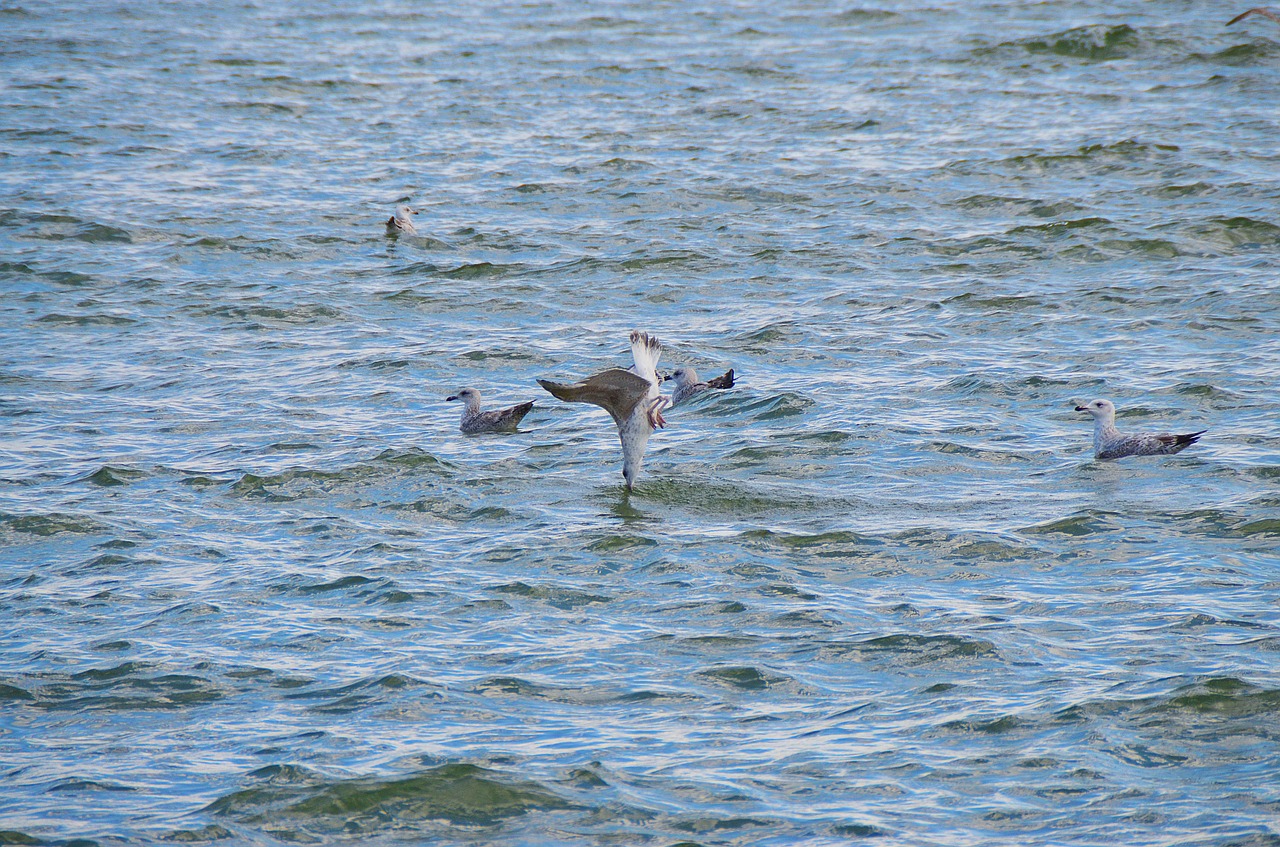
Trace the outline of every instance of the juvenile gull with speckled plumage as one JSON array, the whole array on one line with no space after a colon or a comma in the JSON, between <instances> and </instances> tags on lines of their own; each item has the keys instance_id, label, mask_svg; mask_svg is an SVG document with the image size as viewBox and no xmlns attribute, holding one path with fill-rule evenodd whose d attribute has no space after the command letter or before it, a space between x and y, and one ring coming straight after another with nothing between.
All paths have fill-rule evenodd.
<instances>
[{"instance_id":1,"label":"juvenile gull with speckled plumage","mask_svg":"<svg viewBox=\"0 0 1280 847\"><path fill-rule=\"evenodd\" d=\"M387 235L397 235L401 234L416 235L417 231L412 221L412 216L419 213L407 205L398 205L395 214L386 221Z\"/></svg>"},{"instance_id":2,"label":"juvenile gull with speckled plumage","mask_svg":"<svg viewBox=\"0 0 1280 847\"><path fill-rule=\"evenodd\" d=\"M698 375L694 367L684 366L677 369L664 379L675 381L676 385L670 397L670 403L672 408L697 395L712 389L725 389L732 388L735 382L733 369L728 370L725 374L704 382L698 380Z\"/></svg>"},{"instance_id":3,"label":"juvenile gull with speckled plumage","mask_svg":"<svg viewBox=\"0 0 1280 847\"><path fill-rule=\"evenodd\" d=\"M460 430L466 434L473 434L493 432L516 432L520 422L533 407L535 401L528 401L512 407L498 410L482 411L480 393L473 388L464 388L454 395L447 397L445 401L462 400L465 404L461 417Z\"/></svg>"},{"instance_id":4,"label":"juvenile gull with speckled plumage","mask_svg":"<svg viewBox=\"0 0 1280 847\"><path fill-rule=\"evenodd\" d=\"M661 354L661 345L657 337L638 331L631 331L630 342L635 365L633 370L610 368L575 384L567 384L538 379L539 384L556 397L567 402L581 402L595 404L608 411L618 429L624 460L623 474L627 491L631 490L641 470L646 446L654 429L666 426L662 413L670 401L660 394L656 366Z\"/></svg>"},{"instance_id":5,"label":"juvenile gull with speckled plumage","mask_svg":"<svg viewBox=\"0 0 1280 847\"><path fill-rule=\"evenodd\" d=\"M1095 459L1112 459L1136 455L1164 455L1177 453L1196 442L1206 430L1185 434L1122 434L1115 426L1115 407L1110 400L1098 399L1082 406L1076 406L1074 410L1087 413L1095 419L1094 442Z\"/></svg>"}]
</instances>

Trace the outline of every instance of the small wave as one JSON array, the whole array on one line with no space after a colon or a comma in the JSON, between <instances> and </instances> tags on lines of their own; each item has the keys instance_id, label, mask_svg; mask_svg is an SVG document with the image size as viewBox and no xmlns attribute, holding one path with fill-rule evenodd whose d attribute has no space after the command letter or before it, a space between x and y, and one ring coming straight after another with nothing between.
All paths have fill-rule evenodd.
<instances>
[{"instance_id":1,"label":"small wave","mask_svg":"<svg viewBox=\"0 0 1280 847\"><path fill-rule=\"evenodd\" d=\"M265 783L226 795L207 806L205 812L234 818L246 825L293 833L292 841L300 840L296 830L353 835L394 834L399 840L413 829L435 829L440 821L452 826L492 826L507 818L540 811L573 809L575 805L536 782L507 778L504 774L474 765L456 762L398 778L365 777L331 780L310 776L306 783Z\"/></svg>"},{"instance_id":2,"label":"small wave","mask_svg":"<svg viewBox=\"0 0 1280 847\"><path fill-rule=\"evenodd\" d=\"M615 598L603 595L591 594L560 586L530 585L519 581L511 583L494 586L488 590L498 593L518 596L545 603L556 608L568 610L588 605L612 602Z\"/></svg>"},{"instance_id":3,"label":"small wave","mask_svg":"<svg viewBox=\"0 0 1280 847\"><path fill-rule=\"evenodd\" d=\"M1136 53L1143 44L1138 32L1128 24L1106 25L1099 24L1075 28L1046 36L1029 38L1001 44L1000 48L1019 47L1032 54L1049 54L1091 61L1106 61L1128 57Z\"/></svg>"},{"instance_id":4,"label":"small wave","mask_svg":"<svg viewBox=\"0 0 1280 847\"><path fill-rule=\"evenodd\" d=\"M732 666L699 671L697 675L714 683L749 691L757 691L775 687L793 681L789 677L751 666Z\"/></svg>"}]
</instances>

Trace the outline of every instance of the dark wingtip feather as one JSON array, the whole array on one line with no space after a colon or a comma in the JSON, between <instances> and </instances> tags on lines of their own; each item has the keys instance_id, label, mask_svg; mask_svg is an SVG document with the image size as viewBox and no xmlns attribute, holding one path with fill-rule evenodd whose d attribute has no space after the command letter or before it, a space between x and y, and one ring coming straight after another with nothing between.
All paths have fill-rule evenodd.
<instances>
[{"instance_id":1,"label":"dark wingtip feather","mask_svg":"<svg viewBox=\"0 0 1280 847\"><path fill-rule=\"evenodd\" d=\"M1194 433L1180 434L1176 436L1176 444L1182 447L1189 446L1198 442L1200 438L1207 430L1203 430Z\"/></svg>"}]
</instances>

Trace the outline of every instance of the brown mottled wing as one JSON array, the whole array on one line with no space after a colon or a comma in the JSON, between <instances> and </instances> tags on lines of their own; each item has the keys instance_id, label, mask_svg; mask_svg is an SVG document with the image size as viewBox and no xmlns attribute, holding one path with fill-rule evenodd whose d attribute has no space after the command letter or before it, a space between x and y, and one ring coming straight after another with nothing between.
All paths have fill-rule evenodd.
<instances>
[{"instance_id":1,"label":"brown mottled wing","mask_svg":"<svg viewBox=\"0 0 1280 847\"><path fill-rule=\"evenodd\" d=\"M1252 8L1236 16L1226 23L1227 27L1252 15L1260 15L1280 24L1280 15L1269 9L1261 7Z\"/></svg>"},{"instance_id":2,"label":"brown mottled wing","mask_svg":"<svg viewBox=\"0 0 1280 847\"><path fill-rule=\"evenodd\" d=\"M571 385L539 379L539 384L557 398L569 402L582 402L597 405L609 412L615 423L619 426L630 417L637 404L646 398L651 388L650 382L634 373L621 369L614 368L596 374L583 381Z\"/></svg>"},{"instance_id":3,"label":"brown mottled wing","mask_svg":"<svg viewBox=\"0 0 1280 847\"><path fill-rule=\"evenodd\" d=\"M534 401L527 402L508 408L487 413L493 415L493 428L508 431L515 431L521 421L533 407Z\"/></svg>"},{"instance_id":4,"label":"brown mottled wing","mask_svg":"<svg viewBox=\"0 0 1280 847\"><path fill-rule=\"evenodd\" d=\"M734 370L730 369L724 375L711 379L706 382L707 387L713 389L726 389L731 388L735 385Z\"/></svg>"}]
</instances>

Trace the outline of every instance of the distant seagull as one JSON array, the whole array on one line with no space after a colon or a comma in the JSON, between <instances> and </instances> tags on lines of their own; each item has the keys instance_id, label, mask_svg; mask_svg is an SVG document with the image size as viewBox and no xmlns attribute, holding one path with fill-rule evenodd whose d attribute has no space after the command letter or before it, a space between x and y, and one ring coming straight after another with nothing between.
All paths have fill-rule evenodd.
<instances>
[{"instance_id":1,"label":"distant seagull","mask_svg":"<svg viewBox=\"0 0 1280 847\"><path fill-rule=\"evenodd\" d=\"M1256 7L1248 10L1236 16L1227 22L1226 26L1229 26L1247 18L1252 15L1257 15L1265 17L1275 22L1280 23L1280 14L1270 9L1263 7Z\"/></svg>"},{"instance_id":2,"label":"distant seagull","mask_svg":"<svg viewBox=\"0 0 1280 847\"><path fill-rule=\"evenodd\" d=\"M670 375L664 379L676 381L676 387L670 396L670 404L673 408L691 398L708 390L717 389L728 389L735 385L734 370L730 369L723 375L704 382L699 382L697 372L693 367L679 367Z\"/></svg>"},{"instance_id":3,"label":"distant seagull","mask_svg":"<svg viewBox=\"0 0 1280 847\"><path fill-rule=\"evenodd\" d=\"M388 235L397 235L402 234L414 235L418 234L411 217L419 213L407 205L398 205L396 209L395 215L387 220L385 226Z\"/></svg>"},{"instance_id":4,"label":"distant seagull","mask_svg":"<svg viewBox=\"0 0 1280 847\"><path fill-rule=\"evenodd\" d=\"M1174 454L1197 442L1205 430L1187 434L1122 434L1115 427L1116 408L1110 400L1098 399L1083 406L1076 406L1074 410L1087 413L1095 419L1094 450L1096 459L1113 459L1135 455L1161 455Z\"/></svg>"},{"instance_id":5,"label":"distant seagull","mask_svg":"<svg viewBox=\"0 0 1280 847\"><path fill-rule=\"evenodd\" d=\"M534 402L530 401L508 408L499 410L481 411L481 400L479 391L471 388L464 388L456 394L446 398L446 401L462 400L465 404L461 417L460 430L466 434L473 434L493 432L515 432L520 422L534 406Z\"/></svg>"},{"instance_id":6,"label":"distant seagull","mask_svg":"<svg viewBox=\"0 0 1280 847\"><path fill-rule=\"evenodd\" d=\"M646 445L654 430L666 426L661 412L669 405L669 399L660 395L656 365L661 354L661 345L657 337L638 331L631 331L630 340L635 372L613 367L572 385L538 379L539 384L554 396L567 402L582 402L597 405L608 411L618 429L624 460L623 474L627 491L631 490L641 471Z\"/></svg>"}]
</instances>

